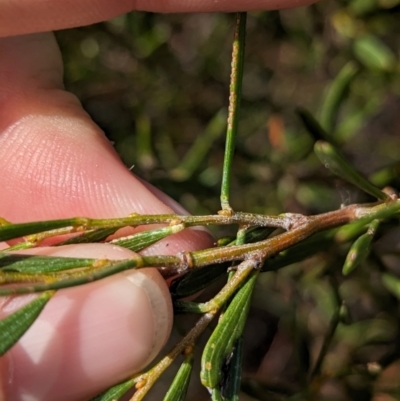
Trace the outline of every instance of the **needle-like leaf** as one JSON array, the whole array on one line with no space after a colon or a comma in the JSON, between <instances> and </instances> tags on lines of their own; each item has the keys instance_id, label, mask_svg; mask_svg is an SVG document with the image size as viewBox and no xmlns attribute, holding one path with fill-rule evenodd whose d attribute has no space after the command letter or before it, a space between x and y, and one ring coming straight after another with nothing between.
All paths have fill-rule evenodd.
<instances>
[{"instance_id":1,"label":"needle-like leaf","mask_svg":"<svg viewBox=\"0 0 400 401\"><path fill-rule=\"evenodd\" d=\"M328 142L322 141L316 141L314 148L315 153L326 168L339 177L380 200L385 201L390 201L390 197L385 193L371 183L347 161L333 145Z\"/></svg>"},{"instance_id":2,"label":"needle-like leaf","mask_svg":"<svg viewBox=\"0 0 400 401\"><path fill-rule=\"evenodd\" d=\"M359 237L352 245L347 255L342 271L343 275L348 275L358 267L367 257L369 253L371 243L375 235L379 225L379 220L375 220L369 224L368 231L364 234Z\"/></svg>"},{"instance_id":3,"label":"needle-like leaf","mask_svg":"<svg viewBox=\"0 0 400 401\"><path fill-rule=\"evenodd\" d=\"M348 92L349 87L351 83L357 75L359 71L358 65L351 61L344 66L331 84L325 97L320 115L321 126L332 136L336 121L339 108L342 104Z\"/></svg>"},{"instance_id":4,"label":"needle-like leaf","mask_svg":"<svg viewBox=\"0 0 400 401\"><path fill-rule=\"evenodd\" d=\"M205 346L202 357L201 380L203 385L210 389L216 388L219 384L221 380L221 368L225 359L232 351L235 342L241 336L247 318L247 314L250 306L252 292L258 275L254 273L238 292L224 313L216 328Z\"/></svg>"},{"instance_id":5,"label":"needle-like leaf","mask_svg":"<svg viewBox=\"0 0 400 401\"><path fill-rule=\"evenodd\" d=\"M189 384L193 365L193 354L189 354L191 355L187 356L179 369L170 387L163 400L164 401L184 401L185 399Z\"/></svg>"},{"instance_id":6,"label":"needle-like leaf","mask_svg":"<svg viewBox=\"0 0 400 401\"><path fill-rule=\"evenodd\" d=\"M54 293L53 291L43 292L39 297L15 312L0 321L0 356L4 355L20 338L29 328L37 318L44 307Z\"/></svg>"},{"instance_id":7,"label":"needle-like leaf","mask_svg":"<svg viewBox=\"0 0 400 401\"><path fill-rule=\"evenodd\" d=\"M89 401L114 401L118 400L129 390L134 386L135 382L133 379L130 379L126 381L118 384L112 387L104 392L93 398Z\"/></svg>"},{"instance_id":8,"label":"needle-like leaf","mask_svg":"<svg viewBox=\"0 0 400 401\"><path fill-rule=\"evenodd\" d=\"M49 273L72 269L92 266L97 261L94 259L77 258L63 257L38 256L11 254L8 255L3 253L0 257L0 268L4 271L10 271L26 273Z\"/></svg>"}]
</instances>

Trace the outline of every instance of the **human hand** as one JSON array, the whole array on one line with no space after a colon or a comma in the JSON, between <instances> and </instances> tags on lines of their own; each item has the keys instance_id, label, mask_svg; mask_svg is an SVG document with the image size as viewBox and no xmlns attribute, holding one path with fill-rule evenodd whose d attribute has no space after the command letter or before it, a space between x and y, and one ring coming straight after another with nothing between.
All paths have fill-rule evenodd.
<instances>
[{"instance_id":1,"label":"human hand","mask_svg":"<svg viewBox=\"0 0 400 401\"><path fill-rule=\"evenodd\" d=\"M126 169L101 131L91 120L73 95L64 91L62 81L62 60L52 33L35 33L83 25L105 20L134 9L163 12L232 11L308 5L313 0L200 0L196 2L179 0L160 1L108 1L104 0L14 1L0 0L0 83L0 185L2 192L0 199L0 216L14 222L61 218L74 216L111 217L125 216L133 212L146 213L185 213L174 201L134 176ZM0 400L64 400L71 401L87 399L130 374L143 368L159 351L169 335L172 319L172 310L168 290L160 275L152 268L138 272L130 272L81 287L60 291L45 308L38 320L24 336L0 361ZM186 230L168 238L169 247L162 240L146 252L166 254L212 246L211 238L203 231ZM93 256L119 259L130 257L130 251L102 244L53 249L39 248L35 252L68 256ZM0 318L19 308L26 298L0 299Z\"/></svg>"}]
</instances>

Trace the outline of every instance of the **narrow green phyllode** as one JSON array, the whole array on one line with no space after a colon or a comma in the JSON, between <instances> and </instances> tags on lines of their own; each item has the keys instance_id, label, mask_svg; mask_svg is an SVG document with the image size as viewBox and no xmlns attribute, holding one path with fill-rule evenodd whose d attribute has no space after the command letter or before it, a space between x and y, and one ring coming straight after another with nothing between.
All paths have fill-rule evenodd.
<instances>
[{"instance_id":1,"label":"narrow green phyllode","mask_svg":"<svg viewBox=\"0 0 400 401\"><path fill-rule=\"evenodd\" d=\"M232 54L231 75L230 87L229 104L226 139L222 178L221 193L220 197L222 210L232 212L230 204L230 184L232 172L232 166L236 139L238 127L240 103L241 97L244 59L246 24L247 13L237 13L236 18L236 26L234 38Z\"/></svg>"},{"instance_id":2,"label":"narrow green phyllode","mask_svg":"<svg viewBox=\"0 0 400 401\"><path fill-rule=\"evenodd\" d=\"M93 398L89 401L114 401L118 400L129 390L135 385L135 381L132 379L130 379L126 381L118 384L110 388L104 392Z\"/></svg>"},{"instance_id":3,"label":"narrow green phyllode","mask_svg":"<svg viewBox=\"0 0 400 401\"><path fill-rule=\"evenodd\" d=\"M36 319L47 303L55 292L53 291L49 291L43 293L36 299L0 321L0 356L4 355L21 337L26 332Z\"/></svg>"},{"instance_id":4,"label":"narrow green phyllode","mask_svg":"<svg viewBox=\"0 0 400 401\"><path fill-rule=\"evenodd\" d=\"M400 278L392 274L386 273L382 275L382 282L385 288L391 293L398 299L400 299Z\"/></svg>"},{"instance_id":5,"label":"narrow green phyllode","mask_svg":"<svg viewBox=\"0 0 400 401\"><path fill-rule=\"evenodd\" d=\"M371 243L375 235L379 225L379 220L374 220L370 224L367 232L359 237L353 244L350 249L347 255L342 271L342 275L348 275L358 267L367 257L369 253Z\"/></svg>"},{"instance_id":6,"label":"narrow green phyllode","mask_svg":"<svg viewBox=\"0 0 400 401\"><path fill-rule=\"evenodd\" d=\"M96 260L94 259L63 257L38 256L11 254L1 253L0 251L0 266L3 272L17 272L31 274L41 274L52 273L67 270L93 266Z\"/></svg>"},{"instance_id":7,"label":"narrow green phyllode","mask_svg":"<svg viewBox=\"0 0 400 401\"><path fill-rule=\"evenodd\" d=\"M243 336L240 336L236 342L233 349L231 357L229 358L227 378L226 383L221 387L221 391L223 399L233 401L239 401L239 396L241 384L242 370L243 346Z\"/></svg>"},{"instance_id":8,"label":"narrow green phyllode","mask_svg":"<svg viewBox=\"0 0 400 401\"><path fill-rule=\"evenodd\" d=\"M190 380L193 364L193 353L187 356L182 364L179 369L170 387L163 400L164 401L184 401L186 396Z\"/></svg>"},{"instance_id":9,"label":"narrow green phyllode","mask_svg":"<svg viewBox=\"0 0 400 401\"><path fill-rule=\"evenodd\" d=\"M339 108L343 103L345 97L346 97L350 85L359 72L359 68L355 63L351 61L344 66L331 84L329 88L322 106L319 119L322 127L332 136L335 126Z\"/></svg>"},{"instance_id":10,"label":"narrow green phyllode","mask_svg":"<svg viewBox=\"0 0 400 401\"><path fill-rule=\"evenodd\" d=\"M181 231L185 228L185 224L176 224L158 229L145 231L126 237L119 238L112 241L109 243L116 245L129 249L135 252L138 252L166 237L173 234L177 233Z\"/></svg>"},{"instance_id":11,"label":"narrow green phyllode","mask_svg":"<svg viewBox=\"0 0 400 401\"><path fill-rule=\"evenodd\" d=\"M377 37L373 35L365 35L356 39L353 47L354 53L358 60L368 68L377 71L386 72L394 70L396 66L396 57L389 47Z\"/></svg>"},{"instance_id":12,"label":"narrow green phyllode","mask_svg":"<svg viewBox=\"0 0 400 401\"><path fill-rule=\"evenodd\" d=\"M296 113L300 119L304 127L308 133L313 139L315 141L321 140L332 141L332 140L326 131L322 127L314 117L307 109L300 107L296 108Z\"/></svg>"},{"instance_id":13,"label":"narrow green phyllode","mask_svg":"<svg viewBox=\"0 0 400 401\"><path fill-rule=\"evenodd\" d=\"M252 292L259 272L254 272L248 280L237 293L222 317L214 331L210 337L204 349L201 364L201 371L200 375L202 384L209 389L214 389L219 385L221 378L221 368L226 357L232 352L235 342L242 334L247 318L248 311L250 307Z\"/></svg>"},{"instance_id":14,"label":"narrow green phyllode","mask_svg":"<svg viewBox=\"0 0 400 401\"><path fill-rule=\"evenodd\" d=\"M373 185L345 159L335 147L328 142L322 141L317 141L314 146L314 150L317 156L327 169L344 180L352 184L367 193L383 201L390 201L390 197L378 188Z\"/></svg>"}]
</instances>

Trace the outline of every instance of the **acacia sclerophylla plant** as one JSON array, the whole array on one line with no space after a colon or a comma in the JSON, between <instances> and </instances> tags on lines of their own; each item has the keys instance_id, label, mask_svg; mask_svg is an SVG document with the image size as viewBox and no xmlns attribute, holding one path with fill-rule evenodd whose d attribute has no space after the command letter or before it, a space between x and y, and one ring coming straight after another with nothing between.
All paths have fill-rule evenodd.
<instances>
[{"instance_id":1,"label":"acacia sclerophylla plant","mask_svg":"<svg viewBox=\"0 0 400 401\"><path fill-rule=\"evenodd\" d=\"M172 284L176 312L202 314L196 324L168 354L146 372L137 374L95 398L103 401L117 399L132 388L137 388L131 400L141 400L160 376L180 354L184 354L184 361L164 400L184 400L193 362L193 352L198 338L217 315L221 316L203 352L201 378L203 385L209 389L213 399L218 400L229 394L232 399L237 399L240 387L241 367L241 340L255 282L260 272L281 268L316 252L312 247L312 235L326 231L328 242L352 240L353 244L343 267L343 274L350 274L367 255L368 250L381 221L399 215L400 204L395 194L375 187L349 164L335 146L328 132L306 113L300 113L306 126L317 139L314 150L325 166L341 178L376 198L377 202L369 204L353 204L334 211L312 216L289 213L273 216L235 212L230 203L230 186L233 158L238 122L244 59L246 14L237 14L232 56L232 67L226 145L221 192L221 211L214 215L203 216L153 215L134 215L116 219L90 219L82 217L60 220L13 224L1 219L0 242L23 237L24 241L1 252L0 295L5 296L38 292L40 296L0 322L0 353L3 354L12 347L35 320L57 289L85 284L130 269L156 267L165 278L181 275ZM32 257L9 252L38 246L45 238L78 232L79 235L63 243L101 242L122 227L163 223L164 227L142 232L125 238L114 239L112 243L135 251L139 251L167 236L192 226L225 225L239 225L236 241L209 249L170 256L139 256L120 261L89 258ZM306 391L313 387L312 383L320 374L323 361L341 318L343 303L337 291L337 306L321 349L309 377ZM217 277L225 274L230 271L228 281L215 297L204 303L178 300L204 288ZM357 73L350 67L345 84L337 86L338 97L331 96L329 104L324 108L324 120L327 126L331 126L347 86ZM328 230L352 223L355 240ZM279 264L270 263L272 257L278 255ZM297 250L290 256L291 249Z\"/></svg>"}]
</instances>

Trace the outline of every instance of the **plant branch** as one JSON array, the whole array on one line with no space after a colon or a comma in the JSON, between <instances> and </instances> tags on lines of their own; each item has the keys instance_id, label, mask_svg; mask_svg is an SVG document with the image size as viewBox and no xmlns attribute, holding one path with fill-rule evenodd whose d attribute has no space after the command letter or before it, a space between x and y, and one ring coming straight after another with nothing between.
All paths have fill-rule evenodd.
<instances>
[{"instance_id":1,"label":"plant branch","mask_svg":"<svg viewBox=\"0 0 400 401\"><path fill-rule=\"evenodd\" d=\"M285 225L289 230L283 233L259 242L241 245L212 248L193 252L183 252L173 256L166 255L160 256L138 256L124 261L112 262L106 265L102 264L94 269L92 273L81 277L74 277L50 283L38 284L33 284L29 286L0 289L0 296L7 295L22 294L81 285L92 281L101 279L128 269L148 267L157 267L162 275L167 278L175 275L184 273L192 269L200 268L208 265L233 261L241 261L249 259L260 262L294 245L320 231L350 223L359 220L358 223L364 225L375 219L380 219L394 216L400 209L400 201L394 201L389 204L384 203L360 205L356 204L334 211L312 216L306 216L289 213L277 218L284 219Z\"/></svg>"},{"instance_id":2,"label":"plant branch","mask_svg":"<svg viewBox=\"0 0 400 401\"><path fill-rule=\"evenodd\" d=\"M230 184L232 172L232 166L236 139L238 128L239 112L242 88L242 83L244 59L246 24L246 13L236 13L236 24L232 51L231 74L229 102L225 151L223 166L223 172L221 190L221 204L222 210L228 215L233 212L229 202L230 192Z\"/></svg>"},{"instance_id":3,"label":"plant branch","mask_svg":"<svg viewBox=\"0 0 400 401\"><path fill-rule=\"evenodd\" d=\"M197 339L203 332L214 317L216 313L216 311L205 314L198 320L196 324L182 340L176 345L173 348L165 357L152 368L149 371L134 378L137 390L130 401L141 401L161 375L172 363L180 354L182 354L187 347L193 347Z\"/></svg>"}]
</instances>

